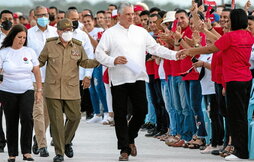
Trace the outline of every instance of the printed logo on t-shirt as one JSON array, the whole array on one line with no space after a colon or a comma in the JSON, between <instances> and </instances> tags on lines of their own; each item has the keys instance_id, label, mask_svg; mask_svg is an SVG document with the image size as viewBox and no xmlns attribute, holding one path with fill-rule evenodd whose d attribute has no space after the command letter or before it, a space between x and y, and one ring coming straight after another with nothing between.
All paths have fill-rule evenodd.
<instances>
[{"instance_id":1,"label":"printed logo on t-shirt","mask_svg":"<svg viewBox=\"0 0 254 162\"><path fill-rule=\"evenodd\" d=\"M25 64L29 64L29 62L26 56L25 58L24 56L23 60Z\"/></svg>"}]
</instances>

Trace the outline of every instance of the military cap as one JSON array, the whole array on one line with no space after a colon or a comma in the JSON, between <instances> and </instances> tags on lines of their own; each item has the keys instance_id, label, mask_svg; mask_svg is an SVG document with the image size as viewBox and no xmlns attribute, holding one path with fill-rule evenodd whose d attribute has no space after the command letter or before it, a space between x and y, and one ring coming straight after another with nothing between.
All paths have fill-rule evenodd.
<instances>
[{"instance_id":1,"label":"military cap","mask_svg":"<svg viewBox=\"0 0 254 162\"><path fill-rule=\"evenodd\" d=\"M67 28L72 28L73 26L72 21L69 19L65 18L61 20L57 23L57 29L59 30L63 30Z\"/></svg>"}]
</instances>

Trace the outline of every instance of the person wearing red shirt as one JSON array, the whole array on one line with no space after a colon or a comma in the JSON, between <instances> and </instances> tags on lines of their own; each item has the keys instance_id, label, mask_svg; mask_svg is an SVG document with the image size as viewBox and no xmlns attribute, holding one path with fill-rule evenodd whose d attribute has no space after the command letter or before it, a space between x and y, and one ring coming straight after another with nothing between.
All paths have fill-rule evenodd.
<instances>
[{"instance_id":1,"label":"person wearing red shirt","mask_svg":"<svg viewBox=\"0 0 254 162\"><path fill-rule=\"evenodd\" d=\"M223 71L224 79L226 86L227 111L229 119L229 126L231 129L232 144L234 147L234 152L230 155L224 158L227 160L233 160L248 159L249 155L248 150L248 128L247 113L250 95L251 86L252 82L252 77L251 73L249 69L250 65L249 62L252 48L254 41L252 34L248 31L246 29L248 25L248 19L246 14L244 10L240 9L235 9L230 12L231 31L225 34L211 46L203 47L194 49L190 49L184 50L180 52L182 56L186 55L193 56L204 53L209 53L213 52L223 51L222 59L223 61Z\"/></svg>"},{"instance_id":2,"label":"person wearing red shirt","mask_svg":"<svg viewBox=\"0 0 254 162\"><path fill-rule=\"evenodd\" d=\"M169 118L168 114L165 107L165 103L162 96L161 87L161 82L158 73L159 65L157 65L154 61L154 75L149 75L149 88L151 93L152 101L153 104L155 109L156 119L157 119L156 123L157 127L156 128L153 132L146 134L147 137L154 136L160 136L168 132ZM154 38L157 39L158 37L159 32L160 32L156 24L157 19L158 19L161 17L157 14L153 14L149 16L149 28L153 33Z\"/></svg>"},{"instance_id":3,"label":"person wearing red shirt","mask_svg":"<svg viewBox=\"0 0 254 162\"><path fill-rule=\"evenodd\" d=\"M202 93L201 86L199 78L199 74L196 70L192 70L191 72L182 78L184 81L187 94L190 106L195 115L196 119L196 125L199 125L196 134L198 137L193 144L189 145L189 148L197 148L202 145L205 145L205 141L204 137L207 136L207 132L205 126L204 115L203 113L201 104L202 100ZM196 30L195 28L194 21L196 21L193 15L191 15L189 19L189 26L185 28L182 32L184 32L183 37L187 37L193 40L194 42L194 46L196 47L201 46L205 46L206 44L206 36L202 33ZM184 72L191 68L193 66L192 63L192 58L190 57L186 57L181 63L181 68ZM204 20L204 15L200 12L197 13L201 20Z\"/></svg>"},{"instance_id":4,"label":"person wearing red shirt","mask_svg":"<svg viewBox=\"0 0 254 162\"><path fill-rule=\"evenodd\" d=\"M223 51L220 51L213 54L212 65L211 63L212 73L212 79L215 83L215 88L216 96L218 107L217 114L218 120L216 121L220 122L217 124L218 128L218 130L222 130L216 132L221 136L218 138L223 139L224 137L224 133L225 135L224 146L228 146L223 150L229 150L232 148L231 144L229 123L228 114L227 116L226 101L225 96L222 94L223 90L223 86L225 86L225 83L223 77L223 71L222 73L223 68L222 66L223 62L222 59ZM223 9L221 16L220 22L221 28L214 28L217 32L223 35L227 32L229 32L229 18L231 9ZM212 151L212 154L218 155L219 154L219 150L214 150L216 151ZM223 116L225 119L225 128L224 130L224 125Z\"/></svg>"},{"instance_id":5,"label":"person wearing red shirt","mask_svg":"<svg viewBox=\"0 0 254 162\"><path fill-rule=\"evenodd\" d=\"M191 140L194 133L195 133L196 129L194 118L194 115L189 102L187 93L186 89L186 85L184 81L182 80L182 76L180 76L181 71L182 73L182 68L181 63L183 60L179 61L172 61L171 64L172 79L173 103L175 109L176 109L178 117L177 120L177 133L181 136L180 140L176 141L175 141L171 144L167 144L176 147L182 147L185 143L186 142ZM189 26L189 21L187 12L184 10L178 10L175 15L175 17L178 21L178 25L181 27L182 31L188 30ZM180 40L176 35L175 37L174 50L180 50Z\"/></svg>"}]
</instances>

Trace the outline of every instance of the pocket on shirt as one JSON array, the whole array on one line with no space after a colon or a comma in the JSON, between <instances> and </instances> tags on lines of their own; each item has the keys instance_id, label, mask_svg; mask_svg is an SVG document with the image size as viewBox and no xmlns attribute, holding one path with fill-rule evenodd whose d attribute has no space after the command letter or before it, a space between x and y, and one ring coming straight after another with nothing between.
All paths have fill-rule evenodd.
<instances>
[{"instance_id":1,"label":"pocket on shirt","mask_svg":"<svg viewBox=\"0 0 254 162\"><path fill-rule=\"evenodd\" d=\"M48 58L49 56L49 61L55 63L56 63L57 59L58 61L60 57L60 54L58 53L49 53Z\"/></svg>"},{"instance_id":2,"label":"pocket on shirt","mask_svg":"<svg viewBox=\"0 0 254 162\"><path fill-rule=\"evenodd\" d=\"M71 57L71 59L76 61L81 59L81 54L77 55L73 55L69 56Z\"/></svg>"},{"instance_id":3,"label":"pocket on shirt","mask_svg":"<svg viewBox=\"0 0 254 162\"><path fill-rule=\"evenodd\" d=\"M79 82L75 80L76 81L69 81L68 84L69 86L73 86L74 87L79 85Z\"/></svg>"}]
</instances>

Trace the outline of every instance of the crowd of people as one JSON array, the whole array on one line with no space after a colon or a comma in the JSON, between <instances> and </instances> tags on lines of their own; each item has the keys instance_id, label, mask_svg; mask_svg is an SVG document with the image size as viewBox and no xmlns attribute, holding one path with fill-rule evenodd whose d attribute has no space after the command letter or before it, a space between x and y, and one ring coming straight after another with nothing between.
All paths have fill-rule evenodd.
<instances>
[{"instance_id":1,"label":"crowd of people","mask_svg":"<svg viewBox=\"0 0 254 162\"><path fill-rule=\"evenodd\" d=\"M51 145L55 146L55 153L54 162L64 161L64 154L71 159L75 155L71 146L82 115L88 124L98 123L114 126L117 139L117 145L120 152L119 161L128 161L130 156L137 156L137 149L135 143L139 130L146 130L146 138L153 137L165 142L166 146L199 149L201 154L221 155L226 161L249 159L248 142L248 126L247 115L254 71L254 11L250 10L251 2L247 0L243 9L235 9L235 4L218 6L210 3L199 1L192 1L191 8L187 10L178 8L172 11L165 11L157 7L150 8L144 3L139 2L134 5L128 2L121 2L118 6L114 4L109 5L107 9L98 11L94 14L89 8L79 12L75 6L69 7L67 11L62 11L55 7L38 6L29 11L29 16L8 10L2 10L0 14L0 105L0 152L4 152L6 143L8 147L8 162L14 162L18 154L19 120L21 124L21 132L20 141L23 160L34 161L33 154L48 158L46 131L50 131L52 138ZM1 124L4 116L6 121L6 132ZM206 120L211 121L211 132L207 125ZM205 140L210 135L211 139Z\"/></svg>"}]
</instances>

